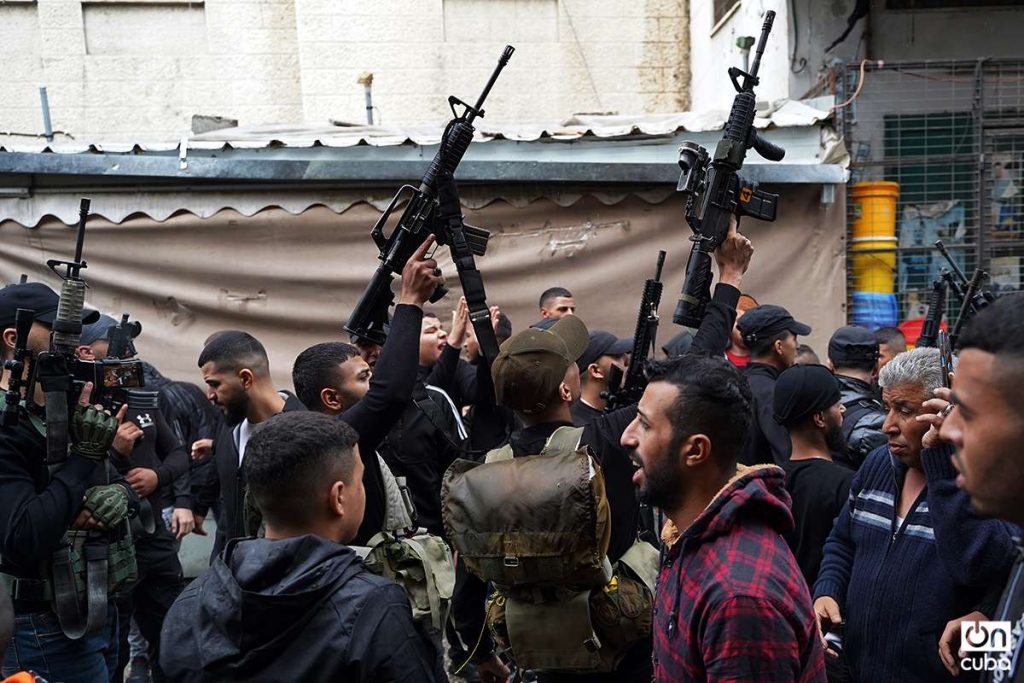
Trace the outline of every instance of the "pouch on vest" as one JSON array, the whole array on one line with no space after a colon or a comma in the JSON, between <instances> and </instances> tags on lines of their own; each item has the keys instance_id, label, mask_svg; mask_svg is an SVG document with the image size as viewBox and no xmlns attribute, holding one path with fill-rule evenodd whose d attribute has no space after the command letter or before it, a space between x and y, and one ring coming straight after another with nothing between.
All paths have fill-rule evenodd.
<instances>
[{"instance_id":1,"label":"pouch on vest","mask_svg":"<svg viewBox=\"0 0 1024 683\"><path fill-rule=\"evenodd\" d=\"M561 428L553 434L540 455L512 458L508 448L490 452L484 464L458 459L447 471L442 482L442 517L447 535L472 573L501 587L546 586L585 590L606 584L611 573L606 555L610 539L610 510L605 491L603 472L586 448L578 446L582 429Z\"/></svg>"},{"instance_id":2,"label":"pouch on vest","mask_svg":"<svg viewBox=\"0 0 1024 683\"><path fill-rule=\"evenodd\" d=\"M414 620L421 621L438 631L442 630L449 614L455 582L455 571L450 548L444 540L421 529L408 533L414 526L415 511L412 507L411 498L405 488L405 478L396 478L378 454L385 494L385 529L373 537L365 547L351 546L362 558L368 571L395 581L403 590L409 599Z\"/></svg>"}]
</instances>

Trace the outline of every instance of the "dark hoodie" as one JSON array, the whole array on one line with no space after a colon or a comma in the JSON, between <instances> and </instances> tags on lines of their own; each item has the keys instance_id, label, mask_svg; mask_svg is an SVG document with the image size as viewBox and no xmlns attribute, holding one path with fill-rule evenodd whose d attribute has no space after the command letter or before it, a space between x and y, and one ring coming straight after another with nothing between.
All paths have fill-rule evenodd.
<instances>
[{"instance_id":1,"label":"dark hoodie","mask_svg":"<svg viewBox=\"0 0 1024 683\"><path fill-rule=\"evenodd\" d=\"M415 683L445 680L435 650L415 627L406 595L395 583L369 573L351 548L311 535L283 540L241 539L229 542L224 552L214 560L210 570L191 584L178 598L167 615L161 637L161 665L169 681L300 681L304 683L336 681L356 682L391 681Z\"/></svg>"},{"instance_id":2,"label":"dark hoodie","mask_svg":"<svg viewBox=\"0 0 1024 683\"><path fill-rule=\"evenodd\" d=\"M669 532L671 545L660 573L654 611L654 664L656 681L825 681L824 660L809 592L795 560L781 534L794 528L789 496L784 487L784 472L776 466L742 467L683 534Z\"/></svg>"}]
</instances>

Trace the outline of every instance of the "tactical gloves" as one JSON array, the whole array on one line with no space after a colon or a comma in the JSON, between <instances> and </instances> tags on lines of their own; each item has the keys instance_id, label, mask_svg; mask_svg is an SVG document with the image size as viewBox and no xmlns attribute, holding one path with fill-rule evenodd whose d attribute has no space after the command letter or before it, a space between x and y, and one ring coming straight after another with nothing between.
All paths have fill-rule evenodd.
<instances>
[{"instance_id":1,"label":"tactical gloves","mask_svg":"<svg viewBox=\"0 0 1024 683\"><path fill-rule=\"evenodd\" d=\"M126 489L118 484L109 484L91 487L86 492L83 507L88 510L95 520L110 528L120 523L128 516L129 508L129 498Z\"/></svg>"},{"instance_id":2,"label":"tactical gloves","mask_svg":"<svg viewBox=\"0 0 1024 683\"><path fill-rule=\"evenodd\" d=\"M106 457L116 435L118 427L116 419L107 413L92 406L77 408L71 420L72 445L71 452L91 460L99 461Z\"/></svg>"}]
</instances>

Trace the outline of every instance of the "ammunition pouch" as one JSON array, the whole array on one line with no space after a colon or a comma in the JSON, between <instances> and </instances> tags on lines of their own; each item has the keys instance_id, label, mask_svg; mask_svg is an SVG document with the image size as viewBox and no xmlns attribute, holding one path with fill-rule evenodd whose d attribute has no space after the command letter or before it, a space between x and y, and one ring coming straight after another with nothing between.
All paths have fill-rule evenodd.
<instances>
[{"instance_id":1,"label":"ammunition pouch","mask_svg":"<svg viewBox=\"0 0 1024 683\"><path fill-rule=\"evenodd\" d=\"M450 610L455 581L455 571L450 548L442 538L427 533L421 529L414 531L415 511L403 478L394 477L390 469L378 455L385 492L385 529L371 538L367 546L351 546L362 558L367 571L391 579L401 587L409 599L414 620L422 622L438 632L442 632Z\"/></svg>"}]
</instances>

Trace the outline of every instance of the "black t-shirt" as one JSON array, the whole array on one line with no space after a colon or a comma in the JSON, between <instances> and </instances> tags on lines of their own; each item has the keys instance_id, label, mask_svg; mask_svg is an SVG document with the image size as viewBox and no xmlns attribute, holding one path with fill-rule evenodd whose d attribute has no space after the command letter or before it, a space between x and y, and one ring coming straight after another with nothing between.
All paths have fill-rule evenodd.
<instances>
[{"instance_id":1,"label":"black t-shirt","mask_svg":"<svg viewBox=\"0 0 1024 683\"><path fill-rule=\"evenodd\" d=\"M792 550L809 587L813 586L823 557L823 548L832 528L834 521L848 498L853 472L829 460L814 458L810 459L785 462L782 466L786 473L785 487L792 497L792 511L795 522L795 530L783 536Z\"/></svg>"}]
</instances>

